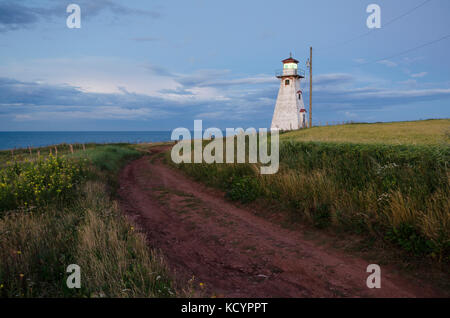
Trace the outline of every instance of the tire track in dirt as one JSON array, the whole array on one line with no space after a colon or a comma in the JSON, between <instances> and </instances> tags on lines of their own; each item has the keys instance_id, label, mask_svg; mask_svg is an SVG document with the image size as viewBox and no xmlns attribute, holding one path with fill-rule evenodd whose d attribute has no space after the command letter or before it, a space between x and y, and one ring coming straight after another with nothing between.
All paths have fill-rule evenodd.
<instances>
[{"instance_id":1,"label":"tire track in dirt","mask_svg":"<svg viewBox=\"0 0 450 318\"><path fill-rule=\"evenodd\" d=\"M167 147L156 147L151 150L152 154L130 163L121 171L119 192L121 209L146 233L150 245L162 251L171 269L178 280L185 282L194 276L197 283L202 282L204 286L203 291L206 296L243 297L432 297L440 294L432 288L391 274L382 267L382 289L367 289L366 284L368 262L305 239L301 232L285 229L225 200L222 192L205 187L164 164L157 154L168 149Z\"/></svg>"}]
</instances>

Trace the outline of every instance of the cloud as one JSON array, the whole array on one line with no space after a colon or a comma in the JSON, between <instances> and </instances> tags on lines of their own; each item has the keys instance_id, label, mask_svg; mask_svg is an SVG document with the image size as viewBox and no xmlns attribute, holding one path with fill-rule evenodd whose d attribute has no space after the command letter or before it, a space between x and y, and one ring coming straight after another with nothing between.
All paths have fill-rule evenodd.
<instances>
[{"instance_id":1,"label":"cloud","mask_svg":"<svg viewBox=\"0 0 450 318\"><path fill-rule=\"evenodd\" d=\"M235 75L229 70L212 69L196 71L190 74L182 74L174 73L167 69L148 64L145 69L153 75L152 81L166 83L156 90L147 92L137 92L132 83L117 85L113 92L88 91L83 87L71 84L50 84L43 81L21 80L9 78L0 78L0 118L3 122L6 118L19 122L70 119L76 120L89 119L100 121L117 120L152 120L170 127L181 121L191 122L195 118L208 120L219 128L222 123L230 123L243 126L258 122L269 123L277 96L279 81L272 75L265 74L241 76ZM362 112L381 110L391 110L397 107L407 107L417 102L434 101L450 98L450 88L429 87L418 89L413 80L394 84L364 76L346 73L317 74L314 79L314 105L317 112L333 113L350 118L364 118L358 115ZM302 87L306 98L309 91L309 85L303 83ZM144 77L138 81L150 80Z\"/></svg>"},{"instance_id":2,"label":"cloud","mask_svg":"<svg viewBox=\"0 0 450 318\"><path fill-rule=\"evenodd\" d=\"M121 4L119 4L112 0L94 0L96 1L88 0L81 0L83 1L78 0L80 5L81 6L86 7L85 11L89 12L90 10L95 15L99 14L102 10L109 10L113 13L118 16L123 15L136 15L145 16L151 18L158 18L162 15L159 12L151 10L145 10L128 7Z\"/></svg>"},{"instance_id":3,"label":"cloud","mask_svg":"<svg viewBox=\"0 0 450 318\"><path fill-rule=\"evenodd\" d=\"M172 77L177 76L171 72L167 69L157 65L149 64L145 66L146 69L150 71L150 73L161 76L163 76Z\"/></svg>"},{"instance_id":4,"label":"cloud","mask_svg":"<svg viewBox=\"0 0 450 318\"><path fill-rule=\"evenodd\" d=\"M18 114L13 118L17 121L42 121L50 119L55 121L60 120L65 120L69 119L74 120L86 119L97 120L134 120L141 119L139 120L157 119L163 117L167 117L167 113L161 110L145 108L135 108L129 109L116 106L99 106L94 108L82 108L66 110L58 109L54 107L41 109L40 111Z\"/></svg>"},{"instance_id":5,"label":"cloud","mask_svg":"<svg viewBox=\"0 0 450 318\"><path fill-rule=\"evenodd\" d=\"M235 87L233 80L230 86L231 91L223 92L216 87L198 86L183 86L171 89L163 89L152 95L133 93L126 87L117 87L118 93L110 93L88 92L79 87L68 85L57 85L34 81L24 81L8 78L0 78L0 122L36 122L55 121L62 122L67 119L73 122L89 119L98 121L99 123L114 120L139 121L152 121L158 125L165 125L165 129L177 126L177 122L191 122L196 118L209 120L219 126L220 122L232 122L243 126L248 125L249 121L266 121L271 115L276 95L276 88L267 94L267 87L258 80L250 79L236 79L237 82L257 83L260 87L255 87L243 90L231 88ZM215 74L217 70L209 72L200 72L204 74ZM189 75L179 77L186 79ZM223 123L223 127L230 126Z\"/></svg>"},{"instance_id":6,"label":"cloud","mask_svg":"<svg viewBox=\"0 0 450 318\"><path fill-rule=\"evenodd\" d=\"M414 58L408 57L404 57L402 60L403 63L406 64L411 64L418 61L423 60L426 58L424 57L412 57Z\"/></svg>"},{"instance_id":7,"label":"cloud","mask_svg":"<svg viewBox=\"0 0 450 318\"><path fill-rule=\"evenodd\" d=\"M129 93L125 88L118 88L123 93L112 94L83 92L80 88L66 85L52 85L33 82L24 82L6 78L0 78L0 107L3 111L8 110L13 112L18 111L25 111L26 114L31 113L35 113L46 114L50 113L81 114L103 114L103 118L113 117L122 118L127 118L133 115L137 118L149 115L168 113L165 109L168 103L160 98L145 95ZM145 109L149 110L144 112Z\"/></svg>"},{"instance_id":8,"label":"cloud","mask_svg":"<svg viewBox=\"0 0 450 318\"><path fill-rule=\"evenodd\" d=\"M427 75L429 73L427 72L419 72L421 73L411 74L411 77L416 78L421 78Z\"/></svg>"},{"instance_id":9,"label":"cloud","mask_svg":"<svg viewBox=\"0 0 450 318\"><path fill-rule=\"evenodd\" d=\"M11 31L29 27L43 20L49 20L52 18L67 15L66 8L69 3L61 3L59 0L47 1L47 6L39 6L25 5L22 3L34 3L30 1L24 1L19 5L17 1L7 0L0 4L0 32ZM159 18L161 13L150 10L144 10L133 8L119 4L112 0L77 0L76 3L81 7L82 17L88 19L96 16L108 11L112 13L115 17L132 15L137 16L144 16L150 18Z\"/></svg>"},{"instance_id":10,"label":"cloud","mask_svg":"<svg viewBox=\"0 0 450 318\"><path fill-rule=\"evenodd\" d=\"M439 88L421 89L383 88L369 87L358 88L344 87L346 88L328 89L323 90L317 89L315 95L315 101L322 107L327 107L331 104L333 104L332 108L343 110L353 110L357 109L361 110L368 109L385 109L389 107L394 107L400 105L410 105L419 102L440 100L446 98L450 98L450 88L443 89Z\"/></svg>"},{"instance_id":11,"label":"cloud","mask_svg":"<svg viewBox=\"0 0 450 318\"><path fill-rule=\"evenodd\" d=\"M414 79L407 79L409 80L399 82L400 85L402 85L410 87L417 87L418 84L416 80Z\"/></svg>"},{"instance_id":12,"label":"cloud","mask_svg":"<svg viewBox=\"0 0 450 318\"><path fill-rule=\"evenodd\" d=\"M398 64L389 60L382 60L377 63L390 67L394 67L398 66Z\"/></svg>"},{"instance_id":13,"label":"cloud","mask_svg":"<svg viewBox=\"0 0 450 318\"><path fill-rule=\"evenodd\" d=\"M27 26L35 23L39 20L38 15L32 10L19 4L11 2L5 3L0 3L0 32L3 32L18 29L23 26Z\"/></svg>"},{"instance_id":14,"label":"cloud","mask_svg":"<svg viewBox=\"0 0 450 318\"><path fill-rule=\"evenodd\" d=\"M222 87L238 86L247 85L266 84L270 84L277 83L277 79L272 76L251 76L249 77L240 78L232 79L220 79L220 77L217 77L206 79L203 81L198 81L195 86L200 87ZM182 78L179 82L186 84L187 81L186 78Z\"/></svg>"},{"instance_id":15,"label":"cloud","mask_svg":"<svg viewBox=\"0 0 450 318\"><path fill-rule=\"evenodd\" d=\"M211 86L212 81L216 81L218 79L226 77L230 74L230 70L222 70L208 69L206 70L199 70L192 74L184 75L180 75L175 79L178 83L185 87L192 87Z\"/></svg>"},{"instance_id":16,"label":"cloud","mask_svg":"<svg viewBox=\"0 0 450 318\"><path fill-rule=\"evenodd\" d=\"M342 85L350 83L355 81L355 76L352 75L347 73L330 73L328 74L322 74L314 77L313 82L316 85L326 86L331 85Z\"/></svg>"}]
</instances>

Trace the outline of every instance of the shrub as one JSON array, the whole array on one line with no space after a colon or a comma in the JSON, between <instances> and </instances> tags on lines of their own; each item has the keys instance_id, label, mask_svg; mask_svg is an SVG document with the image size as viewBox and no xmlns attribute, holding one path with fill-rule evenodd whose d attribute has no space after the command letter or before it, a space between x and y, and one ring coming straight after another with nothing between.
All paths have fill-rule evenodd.
<instances>
[{"instance_id":1,"label":"shrub","mask_svg":"<svg viewBox=\"0 0 450 318\"><path fill-rule=\"evenodd\" d=\"M85 172L83 163L80 161L58 158L51 155L48 158L32 162L15 163L4 168L0 173L0 211L12 210L21 207L42 206L53 202L69 200L75 188L82 180Z\"/></svg>"},{"instance_id":2,"label":"shrub","mask_svg":"<svg viewBox=\"0 0 450 318\"><path fill-rule=\"evenodd\" d=\"M328 227L331 223L331 213L329 205L325 204L319 204L315 210L313 211L312 215L314 226L318 228L324 228Z\"/></svg>"},{"instance_id":3,"label":"shrub","mask_svg":"<svg viewBox=\"0 0 450 318\"><path fill-rule=\"evenodd\" d=\"M231 183L230 189L227 191L226 196L230 199L234 201L239 201L243 203L249 203L255 200L260 194L259 185L255 177L245 176L247 177L241 177L233 179Z\"/></svg>"},{"instance_id":4,"label":"shrub","mask_svg":"<svg viewBox=\"0 0 450 318\"><path fill-rule=\"evenodd\" d=\"M403 223L389 230L386 235L386 239L398 245L408 252L411 252L417 256L430 254L436 251L436 246L432 241L425 238L413 225L407 223Z\"/></svg>"}]
</instances>

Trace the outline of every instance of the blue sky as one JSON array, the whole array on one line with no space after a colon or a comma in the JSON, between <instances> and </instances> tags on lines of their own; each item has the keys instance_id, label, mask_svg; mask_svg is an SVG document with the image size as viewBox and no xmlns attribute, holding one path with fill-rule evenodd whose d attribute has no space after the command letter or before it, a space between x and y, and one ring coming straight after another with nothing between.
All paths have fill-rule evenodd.
<instances>
[{"instance_id":1,"label":"blue sky","mask_svg":"<svg viewBox=\"0 0 450 318\"><path fill-rule=\"evenodd\" d=\"M314 47L313 112L315 122L350 121L394 121L450 117L450 38L398 55L399 54L450 34L450 0L344 0L289 1L143 0L67 0L0 0L0 130L170 130L180 126L192 128L194 119L204 119L204 126L227 127L269 127L275 103L279 83L274 71L281 69L281 60L293 53L303 69L309 54L309 45ZM376 2L381 8L382 28L368 33L366 6ZM81 6L81 29L68 29L66 8L71 2ZM302 84L307 101L309 84L306 79Z\"/></svg>"}]
</instances>

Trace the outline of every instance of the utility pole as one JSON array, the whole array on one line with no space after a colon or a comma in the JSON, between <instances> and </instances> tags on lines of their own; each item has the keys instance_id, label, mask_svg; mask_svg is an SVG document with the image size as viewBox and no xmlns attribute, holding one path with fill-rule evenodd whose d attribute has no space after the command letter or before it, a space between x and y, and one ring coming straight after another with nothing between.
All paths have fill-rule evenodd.
<instances>
[{"instance_id":1,"label":"utility pole","mask_svg":"<svg viewBox=\"0 0 450 318\"><path fill-rule=\"evenodd\" d=\"M309 125L310 129L313 125L312 124L312 47L310 47L310 56L309 63L310 79L310 83L309 100Z\"/></svg>"}]
</instances>

